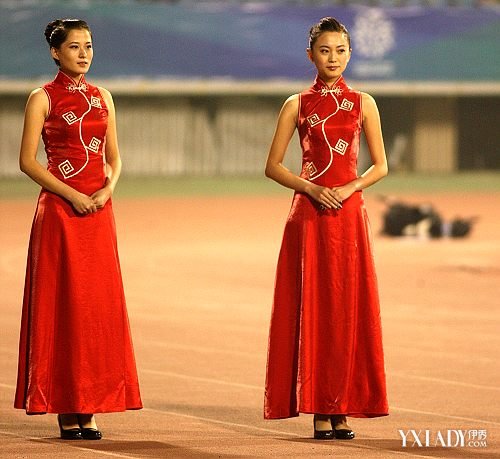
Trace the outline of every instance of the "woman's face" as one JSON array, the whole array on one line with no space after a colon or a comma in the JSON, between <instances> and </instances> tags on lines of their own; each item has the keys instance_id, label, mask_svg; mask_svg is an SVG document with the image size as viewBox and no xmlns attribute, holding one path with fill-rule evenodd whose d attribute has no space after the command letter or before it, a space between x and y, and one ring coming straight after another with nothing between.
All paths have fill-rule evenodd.
<instances>
[{"instance_id":1,"label":"woman's face","mask_svg":"<svg viewBox=\"0 0 500 459\"><path fill-rule=\"evenodd\" d=\"M93 55L92 43L91 36L88 30L84 29L74 29L69 31L66 41L61 44L60 48L51 48L51 53L52 57L59 60L61 70L69 76L75 78L79 78L82 74L86 74L90 67L92 61Z\"/></svg>"},{"instance_id":2,"label":"woman's face","mask_svg":"<svg viewBox=\"0 0 500 459\"><path fill-rule=\"evenodd\" d=\"M335 82L344 71L350 58L351 54L346 34L339 32L323 32L316 40L312 48L307 50L309 58L315 65L317 69L319 77L327 84Z\"/></svg>"}]
</instances>

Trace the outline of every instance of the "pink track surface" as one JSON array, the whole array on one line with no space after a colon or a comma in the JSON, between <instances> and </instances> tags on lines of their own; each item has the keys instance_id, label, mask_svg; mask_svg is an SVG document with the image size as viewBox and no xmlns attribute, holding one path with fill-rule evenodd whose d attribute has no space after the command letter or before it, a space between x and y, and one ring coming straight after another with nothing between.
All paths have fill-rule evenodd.
<instances>
[{"instance_id":1,"label":"pink track surface","mask_svg":"<svg viewBox=\"0 0 500 459\"><path fill-rule=\"evenodd\" d=\"M30 201L0 201L0 306L1 316L0 367L0 457L37 458L80 458L129 457L139 458L310 457L441 457L445 458L500 457L499 336L500 240L498 218L500 194L473 193L406 197L411 202L431 201L446 217L477 215L480 219L470 238L458 240L389 239L378 235L383 205L368 195L366 199L374 233L375 256L380 286L387 373L391 416L377 419L350 419L358 438L351 442L311 440L311 416L281 421L263 421L262 411L267 339L275 267L290 196L123 199L115 202L121 260L145 410L99 416L98 421L105 438L99 442L64 442L59 439L54 415L29 417L12 407L16 373L18 332L29 230L35 203ZM448 430L486 430L487 447L417 447L410 433L408 447L403 447L398 429L430 430L432 446L439 431L445 436Z\"/></svg>"}]
</instances>

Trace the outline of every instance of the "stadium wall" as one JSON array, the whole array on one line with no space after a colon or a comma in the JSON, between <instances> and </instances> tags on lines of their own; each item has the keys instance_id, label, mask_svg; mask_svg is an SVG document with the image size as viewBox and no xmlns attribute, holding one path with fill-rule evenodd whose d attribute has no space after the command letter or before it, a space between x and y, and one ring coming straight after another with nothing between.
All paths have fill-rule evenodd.
<instances>
[{"instance_id":1,"label":"stadium wall","mask_svg":"<svg viewBox=\"0 0 500 459\"><path fill-rule=\"evenodd\" d=\"M279 109L286 98L285 94L237 92L157 93L142 94L117 90L114 97L117 110L117 124L121 151L124 162L124 173L130 175L184 175L205 176L258 175L262 173L267 152L272 138ZM495 120L500 96L403 96L383 95L376 96L381 114L389 162L392 171L439 172L451 172L474 169L500 169ZM22 128L24 107L27 95L13 92L0 95L0 177L11 177L19 175L18 156ZM300 170L300 146L295 135L287 158L287 166L296 171ZM364 150L360 158L360 169L365 169L369 161ZM39 149L39 158L44 159L42 142Z\"/></svg>"}]
</instances>

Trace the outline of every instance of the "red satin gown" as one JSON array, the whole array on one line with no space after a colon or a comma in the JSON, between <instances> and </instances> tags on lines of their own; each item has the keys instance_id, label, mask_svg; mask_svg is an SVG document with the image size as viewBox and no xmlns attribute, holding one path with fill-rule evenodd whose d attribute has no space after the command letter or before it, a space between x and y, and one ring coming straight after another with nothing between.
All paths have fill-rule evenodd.
<instances>
[{"instance_id":1,"label":"red satin gown","mask_svg":"<svg viewBox=\"0 0 500 459\"><path fill-rule=\"evenodd\" d=\"M289 418L303 413L340 414L356 417L372 417L388 415L378 292L372 252L370 228L361 192L356 192L343 203L341 210L323 209L306 194L295 193L285 230L278 262L269 339L264 415L266 419ZM361 94L347 86L342 77L330 88L317 77L312 88L300 93L298 128L303 154L303 167L301 176L316 184L331 187L342 185L357 178L357 160L362 122Z\"/></svg>"},{"instance_id":2,"label":"red satin gown","mask_svg":"<svg viewBox=\"0 0 500 459\"><path fill-rule=\"evenodd\" d=\"M69 202L55 194L43 189L40 194L31 232L26 274L21 329L17 387L14 406L31 414L56 413L92 413L113 412L142 408L119 262L114 219L111 200L100 210L93 214L83 215L77 213ZM50 101L49 114L44 124L42 135L48 160L48 170L59 179L88 196L104 186L105 180L105 167L104 158L108 111L99 89L88 84L83 77L78 85L68 76L60 71L55 80L43 87Z\"/></svg>"}]
</instances>

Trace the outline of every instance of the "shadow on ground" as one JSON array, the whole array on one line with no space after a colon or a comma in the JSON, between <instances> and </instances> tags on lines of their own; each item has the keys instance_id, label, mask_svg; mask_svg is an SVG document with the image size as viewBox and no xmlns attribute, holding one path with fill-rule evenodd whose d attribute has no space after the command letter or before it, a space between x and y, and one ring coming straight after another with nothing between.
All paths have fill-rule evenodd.
<instances>
[{"instance_id":1,"label":"shadow on ground","mask_svg":"<svg viewBox=\"0 0 500 459\"><path fill-rule=\"evenodd\" d=\"M212 454L205 451L199 451L195 449L182 447L159 441L116 441L103 439L97 442L93 441L77 440L72 442L51 438L45 438L40 440L36 439L29 440L36 443L57 443L64 442L65 446L76 447L80 450L85 449L89 451L96 451L123 454L133 457L150 458L158 458L173 457L181 459L202 457L208 459L213 458L236 457L249 457L240 455Z\"/></svg>"}]
</instances>

